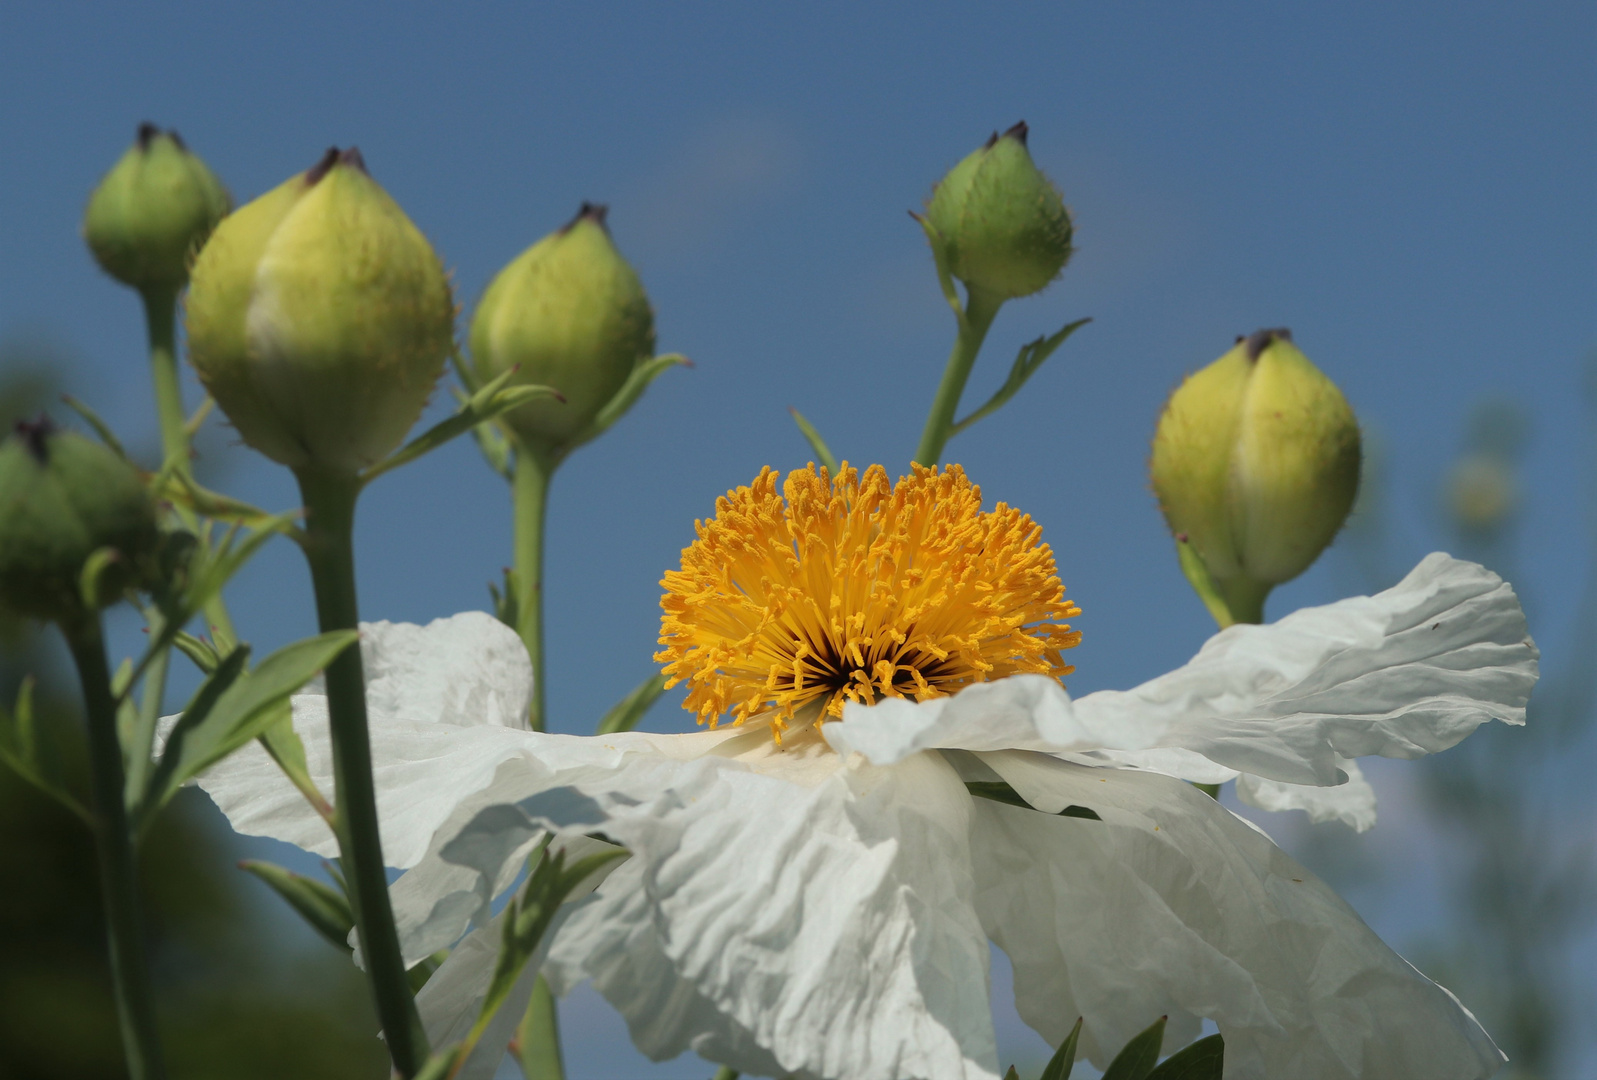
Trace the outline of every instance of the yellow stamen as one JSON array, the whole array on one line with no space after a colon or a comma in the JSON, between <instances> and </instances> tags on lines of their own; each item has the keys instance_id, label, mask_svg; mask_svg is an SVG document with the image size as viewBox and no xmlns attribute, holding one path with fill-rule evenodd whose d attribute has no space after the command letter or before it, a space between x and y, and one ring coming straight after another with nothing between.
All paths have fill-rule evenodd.
<instances>
[{"instance_id":1,"label":"yellow stamen","mask_svg":"<svg viewBox=\"0 0 1597 1080\"><path fill-rule=\"evenodd\" d=\"M729 710L735 723L768 716L776 740L801 709L823 721L841 717L845 700L869 704L888 696L925 700L954 693L965 686L1017 673L1070 674L1059 653L1079 643L1081 634L1060 621L1081 613L1065 596L1050 549L1033 519L1002 503L983 513L980 491L956 464L939 471L918 466L894 486L880 465L860 473L845 463L834 482L826 468L794 470L777 492L778 473L767 467L753 483L717 500L715 520L695 522L697 540L682 552L682 569L665 573L660 653L669 685L689 683L685 707L712 726Z\"/></svg>"}]
</instances>

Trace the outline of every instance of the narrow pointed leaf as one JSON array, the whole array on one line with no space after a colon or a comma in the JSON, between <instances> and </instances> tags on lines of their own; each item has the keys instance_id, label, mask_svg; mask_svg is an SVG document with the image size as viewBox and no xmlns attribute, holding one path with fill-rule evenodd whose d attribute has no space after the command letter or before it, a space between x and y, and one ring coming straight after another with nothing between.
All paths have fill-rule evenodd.
<instances>
[{"instance_id":1,"label":"narrow pointed leaf","mask_svg":"<svg viewBox=\"0 0 1597 1080\"><path fill-rule=\"evenodd\" d=\"M348 899L340 890L317 880L294 873L272 863L255 860L244 860L238 866L263 881L281 897L314 929L334 945L349 952L348 937L354 925L354 919Z\"/></svg>"},{"instance_id":2,"label":"narrow pointed leaf","mask_svg":"<svg viewBox=\"0 0 1597 1080\"><path fill-rule=\"evenodd\" d=\"M207 674L211 673L221 661L215 647L209 641L190 634L185 631L178 631L173 639L173 645L186 655L201 671Z\"/></svg>"},{"instance_id":3,"label":"narrow pointed leaf","mask_svg":"<svg viewBox=\"0 0 1597 1080\"><path fill-rule=\"evenodd\" d=\"M965 783L967 788L973 796L1022 808L1036 810L1014 788L1004 781L974 781ZM1102 820L1099 814L1089 808L1077 805L1070 805L1054 815L1092 820Z\"/></svg>"},{"instance_id":4,"label":"narrow pointed leaf","mask_svg":"<svg viewBox=\"0 0 1597 1080\"><path fill-rule=\"evenodd\" d=\"M931 246L940 287L947 302L962 325L965 319L965 312L961 303L943 252L943 246L940 234L925 216L911 211L910 214L922 228Z\"/></svg>"},{"instance_id":5,"label":"narrow pointed leaf","mask_svg":"<svg viewBox=\"0 0 1597 1080\"><path fill-rule=\"evenodd\" d=\"M189 723L187 709L167 745L141 806L141 828L181 784L259 735L282 718L281 706L312 677L358 639L358 631L329 632L291 644L271 654L251 673L238 675L196 722ZM210 678L216 680L245 647L239 647ZM208 680L201 693L212 683Z\"/></svg>"},{"instance_id":6,"label":"narrow pointed leaf","mask_svg":"<svg viewBox=\"0 0 1597 1080\"><path fill-rule=\"evenodd\" d=\"M1146 1080L1149 1074L1157 1063L1165 1029L1167 1017L1162 1017L1151 1026L1132 1038L1119 1053L1104 1072L1102 1080Z\"/></svg>"},{"instance_id":7,"label":"narrow pointed leaf","mask_svg":"<svg viewBox=\"0 0 1597 1080\"><path fill-rule=\"evenodd\" d=\"M268 528L283 517L298 517L298 511L285 515L275 515L241 500L204 488L184 471L163 471L158 496L212 520L239 525L252 529Z\"/></svg>"},{"instance_id":8,"label":"narrow pointed leaf","mask_svg":"<svg viewBox=\"0 0 1597 1080\"><path fill-rule=\"evenodd\" d=\"M599 722L596 734L603 735L633 730L663 692L666 680L664 675L656 674L647 679L609 710Z\"/></svg>"},{"instance_id":9,"label":"narrow pointed leaf","mask_svg":"<svg viewBox=\"0 0 1597 1080\"><path fill-rule=\"evenodd\" d=\"M958 434L999 409L1011 399L1064 341L1079 328L1090 322L1091 318L1083 318L1067 325L1051 337L1041 338L1022 346L1004 383L985 404L952 426L950 434Z\"/></svg>"},{"instance_id":10,"label":"narrow pointed leaf","mask_svg":"<svg viewBox=\"0 0 1597 1080\"><path fill-rule=\"evenodd\" d=\"M1196 1041L1168 1058L1148 1075L1147 1080L1222 1080L1224 1055L1224 1040L1219 1033Z\"/></svg>"},{"instance_id":11,"label":"narrow pointed leaf","mask_svg":"<svg viewBox=\"0 0 1597 1080\"><path fill-rule=\"evenodd\" d=\"M125 462L130 460L123 446L112 430L94 410L85 403L69 394L63 394L60 399L90 426L103 443Z\"/></svg>"},{"instance_id":12,"label":"narrow pointed leaf","mask_svg":"<svg viewBox=\"0 0 1597 1080\"><path fill-rule=\"evenodd\" d=\"M186 753L191 739L204 740L203 729L224 695L245 672L250 651L248 646L242 646L230 653L202 683L168 734L160 760L151 774L145 790L132 793L132 800L146 815L166 800L161 791L168 789L175 791L182 779L172 779Z\"/></svg>"},{"instance_id":13,"label":"narrow pointed leaf","mask_svg":"<svg viewBox=\"0 0 1597 1080\"><path fill-rule=\"evenodd\" d=\"M572 441L571 447L587 442L603 433L629 411L656 377L670 368L678 366L692 366L691 361L679 354L672 353L655 356L641 363L634 369L620 389L600 410L588 427Z\"/></svg>"},{"instance_id":14,"label":"narrow pointed leaf","mask_svg":"<svg viewBox=\"0 0 1597 1080\"><path fill-rule=\"evenodd\" d=\"M204 421L213 410L215 406L215 399L207 395L201 402L185 423L185 434L191 442L197 434Z\"/></svg>"},{"instance_id":15,"label":"narrow pointed leaf","mask_svg":"<svg viewBox=\"0 0 1597 1080\"><path fill-rule=\"evenodd\" d=\"M0 705L0 760L24 780L66 808L88 825L93 826L93 819L86 807L68 790L58 770L45 758L44 748L39 740L33 705L34 676L29 675L22 680L15 707L9 711Z\"/></svg>"},{"instance_id":16,"label":"narrow pointed leaf","mask_svg":"<svg viewBox=\"0 0 1597 1080\"><path fill-rule=\"evenodd\" d=\"M830 449L815 427L794 407L789 407L789 411L797 425L821 463L835 477L838 472L838 462Z\"/></svg>"},{"instance_id":17,"label":"narrow pointed leaf","mask_svg":"<svg viewBox=\"0 0 1597 1080\"><path fill-rule=\"evenodd\" d=\"M565 399L554 387L535 385L504 387L503 382L513 373L513 369L502 374L473 395L459 412L435 425L390 456L361 474L362 483L367 483L389 471L415 460L480 424L490 421L505 412L529 401L546 398Z\"/></svg>"},{"instance_id":18,"label":"narrow pointed leaf","mask_svg":"<svg viewBox=\"0 0 1597 1080\"><path fill-rule=\"evenodd\" d=\"M1078 1018L1070 1033L1061 1044L1041 1074L1040 1080L1068 1080L1073 1070L1079 1036L1083 1026L1083 1018Z\"/></svg>"},{"instance_id":19,"label":"narrow pointed leaf","mask_svg":"<svg viewBox=\"0 0 1597 1080\"><path fill-rule=\"evenodd\" d=\"M264 749L320 816L332 823L334 807L317 786L310 773L303 743L292 725L292 708L290 700L285 699L273 706L274 717L267 725L259 737Z\"/></svg>"}]
</instances>

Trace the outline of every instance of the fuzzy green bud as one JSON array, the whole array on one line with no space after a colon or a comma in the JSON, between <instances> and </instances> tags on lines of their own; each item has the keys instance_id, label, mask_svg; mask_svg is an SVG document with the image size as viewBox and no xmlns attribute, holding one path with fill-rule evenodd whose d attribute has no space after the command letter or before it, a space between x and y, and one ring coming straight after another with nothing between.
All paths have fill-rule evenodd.
<instances>
[{"instance_id":1,"label":"fuzzy green bud","mask_svg":"<svg viewBox=\"0 0 1597 1080\"><path fill-rule=\"evenodd\" d=\"M193 257L232 205L226 189L200 158L190 152L175 131L163 132L150 123L141 124L135 142L91 194L83 222L83 236L100 266L111 276L135 289L175 292L187 281Z\"/></svg>"},{"instance_id":2,"label":"fuzzy green bud","mask_svg":"<svg viewBox=\"0 0 1597 1080\"><path fill-rule=\"evenodd\" d=\"M100 577L104 599L147 581L159 543L155 505L135 468L106 447L76 434L55 429L46 418L17 424L15 434L0 444L0 606L25 617L67 622L86 611L80 588L85 563L98 551L111 548L114 552Z\"/></svg>"},{"instance_id":3,"label":"fuzzy green bud","mask_svg":"<svg viewBox=\"0 0 1597 1080\"><path fill-rule=\"evenodd\" d=\"M1270 587L1294 578L1311 564L1339 531L1354 502L1360 470L1360 436L1356 418L1340 390L1293 345L1288 330L1262 330L1242 340L1223 357L1187 378L1168 400L1154 436L1150 469L1153 486L1170 529L1181 542L1190 543L1219 591L1231 601L1237 621L1258 621L1236 608L1260 607Z\"/></svg>"},{"instance_id":4,"label":"fuzzy green bud","mask_svg":"<svg viewBox=\"0 0 1597 1080\"><path fill-rule=\"evenodd\" d=\"M605 226L606 207L584 203L574 221L525 250L493 279L474 313L470 334L472 360L478 378L485 381L515 367L514 383L548 385L561 392L565 401L536 400L516 408L503 421L526 443L555 452L576 445L599 412L615 395L639 363L653 355L655 343L652 308L635 272L616 249Z\"/></svg>"},{"instance_id":5,"label":"fuzzy green bud","mask_svg":"<svg viewBox=\"0 0 1597 1080\"><path fill-rule=\"evenodd\" d=\"M317 165L243 207L222 222L196 262L186 308L190 358L203 384L248 444L285 466L354 474L392 452L417 419L442 371L451 347L454 309L448 277L429 243L389 195L368 176L358 151L331 149Z\"/></svg>"},{"instance_id":6,"label":"fuzzy green bud","mask_svg":"<svg viewBox=\"0 0 1597 1080\"><path fill-rule=\"evenodd\" d=\"M1479 452L1461 458L1451 470L1447 484L1448 507L1458 527L1467 533L1488 534L1496 531L1509 520L1516 508L1518 500L1515 479L1510 465L1502 457L1491 453Z\"/></svg>"},{"instance_id":7,"label":"fuzzy green bud","mask_svg":"<svg viewBox=\"0 0 1597 1080\"><path fill-rule=\"evenodd\" d=\"M955 166L939 183L927 205L926 219L935 232L947 270L969 286L1005 300L1037 293L1058 277L1072 252L1073 225L1059 190L1033 162L1027 147L1028 128L1023 121L999 136L995 133L987 143Z\"/></svg>"}]
</instances>

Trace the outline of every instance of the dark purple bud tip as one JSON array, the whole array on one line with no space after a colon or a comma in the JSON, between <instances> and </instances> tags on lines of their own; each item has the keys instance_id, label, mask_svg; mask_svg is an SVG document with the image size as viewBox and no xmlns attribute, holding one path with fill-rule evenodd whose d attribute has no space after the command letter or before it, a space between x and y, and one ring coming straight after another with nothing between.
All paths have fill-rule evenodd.
<instances>
[{"instance_id":1,"label":"dark purple bud tip","mask_svg":"<svg viewBox=\"0 0 1597 1080\"><path fill-rule=\"evenodd\" d=\"M995 146L1000 136L996 130L995 130L984 144L982 148L985 150L989 150L994 146Z\"/></svg>"},{"instance_id":2,"label":"dark purple bud tip","mask_svg":"<svg viewBox=\"0 0 1597 1080\"><path fill-rule=\"evenodd\" d=\"M145 121L138 126L136 138L137 145L141 151L148 151L151 142L161 133L159 127L153 123Z\"/></svg>"},{"instance_id":3,"label":"dark purple bud tip","mask_svg":"<svg viewBox=\"0 0 1597 1080\"><path fill-rule=\"evenodd\" d=\"M37 419L32 421L24 420L15 423L15 432L31 455L42 465L48 462L47 440L57 429L47 414L41 413Z\"/></svg>"},{"instance_id":4,"label":"dark purple bud tip","mask_svg":"<svg viewBox=\"0 0 1597 1080\"><path fill-rule=\"evenodd\" d=\"M339 156L339 163L358 169L362 174L369 175L363 156L357 147L352 146Z\"/></svg>"},{"instance_id":5,"label":"dark purple bud tip","mask_svg":"<svg viewBox=\"0 0 1597 1080\"><path fill-rule=\"evenodd\" d=\"M1183 532L1179 532L1175 534L1175 538L1178 543L1185 543L1189 542L1189 537L1187 533Z\"/></svg>"},{"instance_id":6,"label":"dark purple bud tip","mask_svg":"<svg viewBox=\"0 0 1597 1080\"><path fill-rule=\"evenodd\" d=\"M590 220L607 231L607 222L608 206L604 204L596 204L585 201L581 204L578 214L560 232L567 232L583 220Z\"/></svg>"},{"instance_id":7,"label":"dark purple bud tip","mask_svg":"<svg viewBox=\"0 0 1597 1080\"><path fill-rule=\"evenodd\" d=\"M1021 120L1009 129L1005 131L1003 137L1008 138L1012 138L1019 142L1022 146L1026 146L1029 133L1029 128L1025 121Z\"/></svg>"},{"instance_id":8,"label":"dark purple bud tip","mask_svg":"<svg viewBox=\"0 0 1597 1080\"><path fill-rule=\"evenodd\" d=\"M1275 328L1261 329L1246 337L1246 351L1250 361L1257 361L1262 352L1275 340L1292 341L1291 331L1287 328Z\"/></svg>"},{"instance_id":9,"label":"dark purple bud tip","mask_svg":"<svg viewBox=\"0 0 1597 1080\"><path fill-rule=\"evenodd\" d=\"M305 173L306 186L313 186L326 176L339 161L341 154L340 150L336 147L329 147L318 162Z\"/></svg>"}]
</instances>

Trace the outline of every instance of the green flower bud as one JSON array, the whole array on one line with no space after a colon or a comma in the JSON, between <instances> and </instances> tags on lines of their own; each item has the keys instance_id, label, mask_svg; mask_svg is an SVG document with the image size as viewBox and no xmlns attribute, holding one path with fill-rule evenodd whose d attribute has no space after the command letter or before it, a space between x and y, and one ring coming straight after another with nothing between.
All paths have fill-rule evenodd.
<instances>
[{"instance_id":1,"label":"green flower bud","mask_svg":"<svg viewBox=\"0 0 1597 1080\"><path fill-rule=\"evenodd\" d=\"M1518 500L1517 488L1511 467L1502 457L1491 453L1481 452L1466 456L1457 462L1451 471L1447 484L1448 506L1459 528L1468 533L1492 534L1508 521L1516 508Z\"/></svg>"},{"instance_id":2,"label":"green flower bud","mask_svg":"<svg viewBox=\"0 0 1597 1080\"><path fill-rule=\"evenodd\" d=\"M1153 486L1171 531L1191 545L1222 594L1246 607L1261 603L1270 587L1301 574L1333 539L1354 504L1360 469L1360 434L1355 416L1339 389L1292 344L1288 330L1258 330L1212 364L1187 378L1168 400L1154 437L1150 469ZM1235 611L1238 621L1257 621Z\"/></svg>"},{"instance_id":3,"label":"green flower bud","mask_svg":"<svg viewBox=\"0 0 1597 1080\"><path fill-rule=\"evenodd\" d=\"M386 192L368 176L358 151L334 148L315 166L243 207L222 222L196 262L186 307L190 357L203 383L247 443L283 465L353 474L392 452L417 419L445 364L452 342L454 306L448 278L429 243Z\"/></svg>"},{"instance_id":4,"label":"green flower bud","mask_svg":"<svg viewBox=\"0 0 1597 1080\"><path fill-rule=\"evenodd\" d=\"M636 273L615 248L605 226L606 207L584 203L574 221L525 250L493 279L476 309L470 332L472 360L478 378L485 381L515 367L514 383L548 385L560 391L566 401L537 400L518 407L504 419L519 438L535 446L557 452L575 445L598 413L615 395L638 364L653 355L655 344L652 309Z\"/></svg>"},{"instance_id":5,"label":"green flower bud","mask_svg":"<svg viewBox=\"0 0 1597 1080\"><path fill-rule=\"evenodd\" d=\"M949 272L968 286L1007 300L1037 293L1058 277L1072 252L1073 224L1058 189L1034 164L1026 147L1028 128L1023 121L1001 135L996 135L952 169L936 187L927 206L926 219L935 231Z\"/></svg>"},{"instance_id":6,"label":"green flower bud","mask_svg":"<svg viewBox=\"0 0 1597 1080\"><path fill-rule=\"evenodd\" d=\"M99 579L106 597L147 581L160 542L155 505L135 468L103 445L72 433L59 431L43 416L37 423L18 423L14 435L0 445L0 605L21 616L50 620L70 620L85 610L79 586L85 564L96 551L108 548L117 552Z\"/></svg>"},{"instance_id":7,"label":"green flower bud","mask_svg":"<svg viewBox=\"0 0 1597 1080\"><path fill-rule=\"evenodd\" d=\"M187 281L192 258L232 206L226 189L200 158L191 153L175 131L162 132L150 123L140 125L135 143L94 189L83 220L83 236L102 269L118 280L138 290L178 290Z\"/></svg>"}]
</instances>

